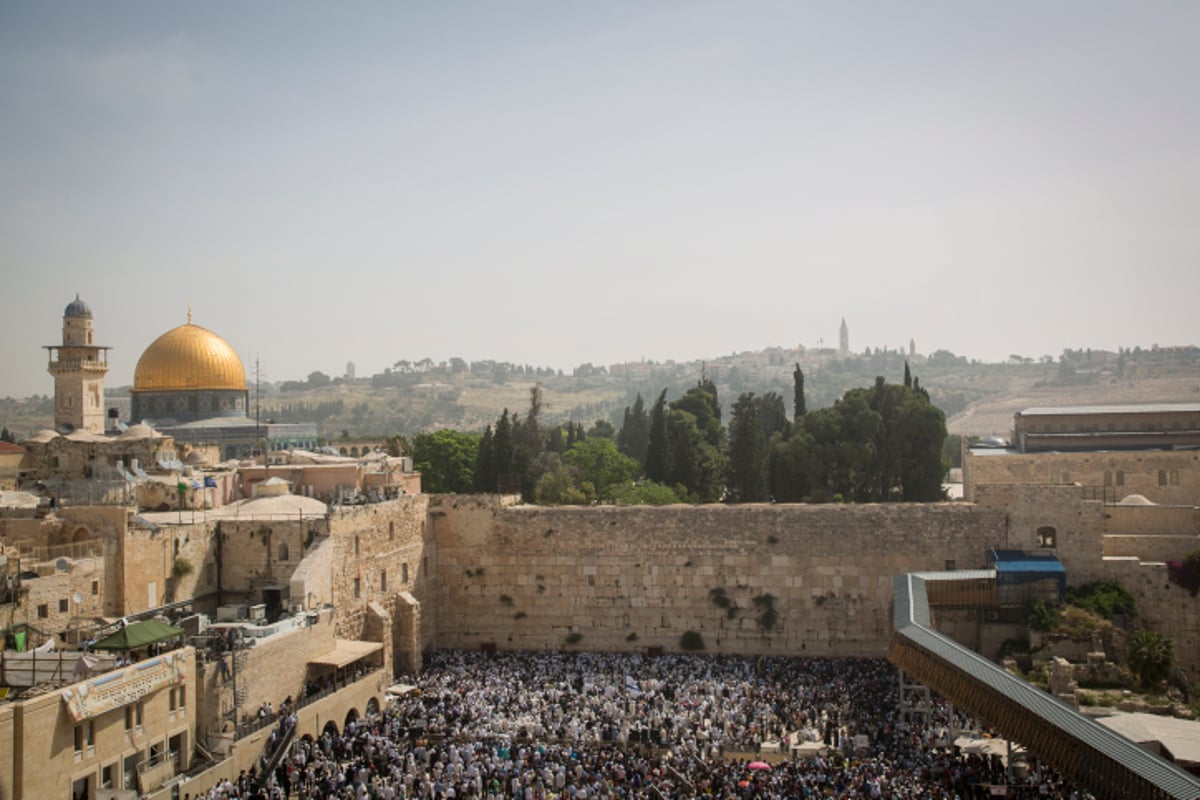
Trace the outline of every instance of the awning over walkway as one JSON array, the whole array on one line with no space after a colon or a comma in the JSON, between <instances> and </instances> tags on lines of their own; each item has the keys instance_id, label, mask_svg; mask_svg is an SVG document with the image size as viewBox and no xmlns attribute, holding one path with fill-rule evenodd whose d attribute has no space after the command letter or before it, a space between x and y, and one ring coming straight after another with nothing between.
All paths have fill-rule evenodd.
<instances>
[{"instance_id":1,"label":"awning over walkway","mask_svg":"<svg viewBox=\"0 0 1200 800\"><path fill-rule=\"evenodd\" d=\"M989 553L996 572L998 586L1029 583L1049 579L1053 580L1058 584L1060 596L1066 593L1066 568L1055 556L1034 554L1018 550L1004 550L994 549Z\"/></svg>"},{"instance_id":2,"label":"awning over walkway","mask_svg":"<svg viewBox=\"0 0 1200 800\"><path fill-rule=\"evenodd\" d=\"M184 630L152 619L129 624L107 637L95 643L92 649L114 651L122 651L140 648L158 642L178 637L184 634Z\"/></svg>"},{"instance_id":3,"label":"awning over walkway","mask_svg":"<svg viewBox=\"0 0 1200 800\"><path fill-rule=\"evenodd\" d=\"M359 660L366 656L381 651L383 647L382 643L352 640L346 640L336 639L334 649L308 660L310 664L340 668Z\"/></svg>"}]
</instances>

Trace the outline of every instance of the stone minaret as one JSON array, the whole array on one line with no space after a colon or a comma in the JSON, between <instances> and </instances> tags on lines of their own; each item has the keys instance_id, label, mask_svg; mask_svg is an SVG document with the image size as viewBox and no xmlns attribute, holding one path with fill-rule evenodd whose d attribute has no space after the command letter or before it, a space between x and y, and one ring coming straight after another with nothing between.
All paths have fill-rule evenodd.
<instances>
[{"instance_id":1,"label":"stone minaret","mask_svg":"<svg viewBox=\"0 0 1200 800\"><path fill-rule=\"evenodd\" d=\"M108 370L107 351L111 348L95 345L92 311L78 296L65 308L63 319L62 345L44 346L49 352L48 371L55 379L55 428L64 432L82 429L97 434L103 434L105 430L104 395L104 378Z\"/></svg>"},{"instance_id":2,"label":"stone minaret","mask_svg":"<svg viewBox=\"0 0 1200 800\"><path fill-rule=\"evenodd\" d=\"M843 316L839 331L839 356L846 357L850 355L849 335L848 326Z\"/></svg>"}]
</instances>

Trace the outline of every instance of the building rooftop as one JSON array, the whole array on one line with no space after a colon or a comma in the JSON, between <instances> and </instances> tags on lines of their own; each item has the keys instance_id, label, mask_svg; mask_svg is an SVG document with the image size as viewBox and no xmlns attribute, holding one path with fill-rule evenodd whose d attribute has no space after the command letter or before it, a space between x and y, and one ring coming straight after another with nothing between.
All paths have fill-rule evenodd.
<instances>
[{"instance_id":1,"label":"building rooftop","mask_svg":"<svg viewBox=\"0 0 1200 800\"><path fill-rule=\"evenodd\" d=\"M1170 413L1175 412L1193 412L1200 413L1200 404L1192 403L1153 403L1149 404L1080 405L1068 406L1031 407L1018 412L1018 416L1055 415L1120 414Z\"/></svg>"}]
</instances>

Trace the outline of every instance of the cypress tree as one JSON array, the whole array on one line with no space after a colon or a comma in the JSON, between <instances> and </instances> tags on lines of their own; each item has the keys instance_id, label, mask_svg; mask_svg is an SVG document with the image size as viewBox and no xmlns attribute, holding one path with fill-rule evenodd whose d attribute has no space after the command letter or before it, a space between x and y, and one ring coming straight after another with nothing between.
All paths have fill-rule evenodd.
<instances>
[{"instance_id":1,"label":"cypress tree","mask_svg":"<svg viewBox=\"0 0 1200 800\"><path fill-rule=\"evenodd\" d=\"M796 362L793 374L794 386L794 419L797 420L806 414L806 405L804 379L804 373Z\"/></svg>"}]
</instances>

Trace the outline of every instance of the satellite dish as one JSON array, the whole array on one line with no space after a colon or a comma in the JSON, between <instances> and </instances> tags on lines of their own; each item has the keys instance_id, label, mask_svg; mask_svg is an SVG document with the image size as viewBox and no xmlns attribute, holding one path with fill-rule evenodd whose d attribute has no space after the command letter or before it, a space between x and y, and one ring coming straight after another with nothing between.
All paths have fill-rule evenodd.
<instances>
[{"instance_id":1,"label":"satellite dish","mask_svg":"<svg viewBox=\"0 0 1200 800\"><path fill-rule=\"evenodd\" d=\"M76 604L82 604L84 599L80 592L76 591L73 595L73 599Z\"/></svg>"},{"instance_id":2,"label":"satellite dish","mask_svg":"<svg viewBox=\"0 0 1200 800\"><path fill-rule=\"evenodd\" d=\"M56 569L61 572L67 572L69 565L68 561L64 558L60 558L56 560L55 565Z\"/></svg>"}]
</instances>

